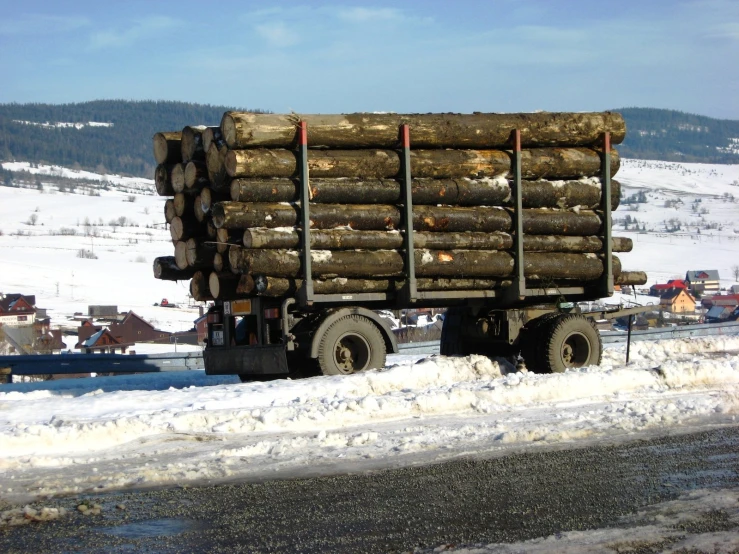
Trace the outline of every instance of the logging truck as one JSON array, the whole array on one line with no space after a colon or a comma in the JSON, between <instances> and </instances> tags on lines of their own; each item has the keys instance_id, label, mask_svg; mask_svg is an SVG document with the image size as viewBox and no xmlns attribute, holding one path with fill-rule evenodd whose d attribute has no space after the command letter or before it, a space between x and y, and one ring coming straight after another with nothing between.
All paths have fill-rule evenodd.
<instances>
[{"instance_id":1,"label":"logging truck","mask_svg":"<svg viewBox=\"0 0 739 554\"><path fill-rule=\"evenodd\" d=\"M623 117L615 113L457 114L411 114L289 115L225 112L220 127L188 127L181 131L154 135L157 193L171 197L164 209L175 246L175 256L158 258L153 269L157 279L189 279L192 297L214 302L208 311L204 361L207 374L239 374L243 380L285 376L313 369L330 376L384 367L387 354L399 351L394 333L378 311L446 307L440 349L443 355L484 355L522 358L530 371L553 372L600 363L602 346L594 321L627 315L635 309L584 314L576 304L611 296L616 285L644 285L647 276L641 271L623 271L617 253L631 250L632 240L612 236L612 210L618 207L621 186L611 177L619 168L618 153L610 147L625 137Z\"/></svg>"}]
</instances>

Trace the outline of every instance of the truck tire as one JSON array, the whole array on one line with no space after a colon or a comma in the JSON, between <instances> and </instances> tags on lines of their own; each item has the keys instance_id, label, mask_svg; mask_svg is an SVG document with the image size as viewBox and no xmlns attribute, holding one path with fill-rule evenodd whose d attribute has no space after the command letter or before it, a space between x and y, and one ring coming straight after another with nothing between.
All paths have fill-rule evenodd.
<instances>
[{"instance_id":1,"label":"truck tire","mask_svg":"<svg viewBox=\"0 0 739 554\"><path fill-rule=\"evenodd\" d=\"M384 340L379 330L369 319L358 315L348 315L337 320L331 324L321 338L319 346L317 359L320 370L325 375L345 375L364 370L384 368L386 360L386 349Z\"/></svg>"},{"instance_id":2,"label":"truck tire","mask_svg":"<svg viewBox=\"0 0 739 554\"><path fill-rule=\"evenodd\" d=\"M462 343L461 332L460 332L463 319L466 310L462 308L448 308L445 314L442 329L440 343L440 354L446 356L463 355L467 355L466 349Z\"/></svg>"},{"instance_id":3,"label":"truck tire","mask_svg":"<svg viewBox=\"0 0 739 554\"><path fill-rule=\"evenodd\" d=\"M520 352L524 360L527 369L536 373L543 373L543 350L542 345L545 337L542 332L551 320L560 316L560 312L550 312L528 321L521 331L519 340Z\"/></svg>"},{"instance_id":4,"label":"truck tire","mask_svg":"<svg viewBox=\"0 0 739 554\"><path fill-rule=\"evenodd\" d=\"M553 373L565 372L568 368L581 367L600 364L602 353L602 345L601 338L593 320L582 315L576 314L564 314L550 320L542 329L544 339L541 345L543 356L542 370Z\"/></svg>"}]
</instances>

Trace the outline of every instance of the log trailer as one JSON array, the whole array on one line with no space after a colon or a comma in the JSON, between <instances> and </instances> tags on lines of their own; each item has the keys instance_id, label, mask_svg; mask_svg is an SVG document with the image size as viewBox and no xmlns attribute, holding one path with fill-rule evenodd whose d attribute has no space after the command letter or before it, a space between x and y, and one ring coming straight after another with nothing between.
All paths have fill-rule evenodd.
<instances>
[{"instance_id":1,"label":"log trailer","mask_svg":"<svg viewBox=\"0 0 739 554\"><path fill-rule=\"evenodd\" d=\"M300 222L300 250L301 278L295 291L278 298L259 296L229 300L216 300L207 313L207 343L204 353L206 374L237 374L244 380L287 376L308 367L316 367L325 375L349 374L367 369L384 367L387 353L398 353L396 338L388 324L375 310L432 307L448 307L442 330L441 354L448 355L522 356L529 370L541 372L561 372L568 368L599 364L603 346L594 319L608 319L636 313L639 309L620 309L608 312L580 313L575 303L611 296L614 290L614 271L612 253L610 133L603 134L601 174L602 191L600 207L602 250L597 256L603 263L603 272L597 280L545 286L524 276L528 254L524 250L521 156L521 134L515 129L511 136L513 191L515 196L512 200L514 272L503 287L487 290L425 290L416 278L409 128L405 124L400 126L401 160L401 196L404 278L399 289L345 294L314 290L310 234L311 192L308 171L307 123L299 122L296 154L299 166ZM647 278L643 274L630 280L623 271L618 282L639 284Z\"/></svg>"}]
</instances>

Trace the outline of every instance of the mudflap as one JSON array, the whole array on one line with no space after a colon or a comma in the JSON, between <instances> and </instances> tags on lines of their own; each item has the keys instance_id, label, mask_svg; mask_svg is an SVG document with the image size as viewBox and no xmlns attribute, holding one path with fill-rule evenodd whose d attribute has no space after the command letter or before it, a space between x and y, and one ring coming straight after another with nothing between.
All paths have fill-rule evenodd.
<instances>
[{"instance_id":1,"label":"mudflap","mask_svg":"<svg viewBox=\"0 0 739 554\"><path fill-rule=\"evenodd\" d=\"M209 375L229 375L233 374L246 375L285 375L289 374L285 346L281 344L258 346L254 345L206 348L203 353L205 369L205 373Z\"/></svg>"}]
</instances>

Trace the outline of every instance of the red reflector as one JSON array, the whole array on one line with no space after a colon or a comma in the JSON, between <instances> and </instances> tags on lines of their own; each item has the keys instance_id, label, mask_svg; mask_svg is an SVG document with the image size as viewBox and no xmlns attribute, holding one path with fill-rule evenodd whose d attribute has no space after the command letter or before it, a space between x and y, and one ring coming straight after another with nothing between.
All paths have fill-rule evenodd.
<instances>
[{"instance_id":1,"label":"red reflector","mask_svg":"<svg viewBox=\"0 0 739 554\"><path fill-rule=\"evenodd\" d=\"M209 313L207 316L207 323L221 323L221 314L217 312L212 312L214 313Z\"/></svg>"},{"instance_id":2,"label":"red reflector","mask_svg":"<svg viewBox=\"0 0 739 554\"><path fill-rule=\"evenodd\" d=\"M273 308L271 309L265 309L264 311L264 315L265 319L278 319L280 316L280 309L278 308Z\"/></svg>"}]
</instances>

